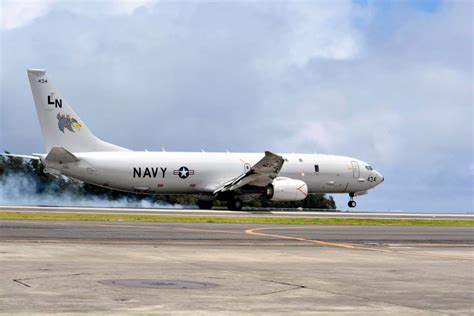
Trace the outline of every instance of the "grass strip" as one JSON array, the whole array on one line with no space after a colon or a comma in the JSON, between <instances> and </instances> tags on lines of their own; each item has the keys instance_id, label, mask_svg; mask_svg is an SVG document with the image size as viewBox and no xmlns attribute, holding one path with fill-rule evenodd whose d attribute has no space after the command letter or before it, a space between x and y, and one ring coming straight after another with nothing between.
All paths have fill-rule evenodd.
<instances>
[{"instance_id":1,"label":"grass strip","mask_svg":"<svg viewBox=\"0 0 474 316\"><path fill-rule=\"evenodd\" d=\"M279 217L257 217L235 216L223 216L217 215L213 216L191 215L167 215L155 214L151 215L131 214L108 214L74 213L31 212L12 212L6 211L0 213L0 220L66 220L89 221L119 221L142 222L178 222L201 223L221 223L256 224L278 224L282 225L289 224L318 225L393 225L416 226L474 226L474 219L418 219L364 218L339 218Z\"/></svg>"}]
</instances>

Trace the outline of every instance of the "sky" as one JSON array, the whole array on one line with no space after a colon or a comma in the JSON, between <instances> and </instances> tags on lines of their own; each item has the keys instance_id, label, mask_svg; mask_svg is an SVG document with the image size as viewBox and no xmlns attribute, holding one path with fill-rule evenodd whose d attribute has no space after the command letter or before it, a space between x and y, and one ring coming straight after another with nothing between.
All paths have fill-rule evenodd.
<instances>
[{"instance_id":1,"label":"sky","mask_svg":"<svg viewBox=\"0 0 474 316\"><path fill-rule=\"evenodd\" d=\"M321 153L351 156L369 162L385 176L385 182L364 196L357 198L358 210L398 210L430 212L473 212L474 183L473 96L473 1L231 1L66 1L44 0L23 2L1 0L1 58L0 149L21 154L45 152L25 70L31 67L48 69L49 78L68 100L95 135L107 141L135 150L200 151L262 152L267 149L276 152ZM346 209L347 195L334 195L338 207Z\"/></svg>"}]
</instances>

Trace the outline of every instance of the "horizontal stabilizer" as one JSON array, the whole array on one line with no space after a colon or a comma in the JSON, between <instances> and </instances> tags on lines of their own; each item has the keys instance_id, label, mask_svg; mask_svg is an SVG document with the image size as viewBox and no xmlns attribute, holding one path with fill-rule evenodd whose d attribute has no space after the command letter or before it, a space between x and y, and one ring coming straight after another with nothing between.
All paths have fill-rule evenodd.
<instances>
[{"instance_id":1,"label":"horizontal stabilizer","mask_svg":"<svg viewBox=\"0 0 474 316\"><path fill-rule=\"evenodd\" d=\"M53 147L49 152L44 160L48 163L71 163L78 162L79 160L76 156L62 147Z\"/></svg>"}]
</instances>

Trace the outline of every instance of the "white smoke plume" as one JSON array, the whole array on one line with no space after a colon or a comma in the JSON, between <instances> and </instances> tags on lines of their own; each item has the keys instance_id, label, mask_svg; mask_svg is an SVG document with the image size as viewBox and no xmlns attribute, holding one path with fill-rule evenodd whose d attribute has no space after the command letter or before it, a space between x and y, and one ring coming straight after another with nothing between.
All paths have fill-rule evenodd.
<instances>
[{"instance_id":1,"label":"white smoke plume","mask_svg":"<svg viewBox=\"0 0 474 316\"><path fill-rule=\"evenodd\" d=\"M33 179L20 173L4 175L0 181L0 205L30 205L53 206L68 206L91 207L116 207L139 208L183 208L185 206L178 204L172 204L160 201L154 201L150 197L144 196L140 199L134 199L127 197L123 197L116 199L101 196L87 195L79 195L69 189L62 192L56 192L52 193L47 191L41 192L38 191L38 183ZM80 185L77 183L76 189L80 190ZM187 205L186 207L193 207Z\"/></svg>"}]
</instances>

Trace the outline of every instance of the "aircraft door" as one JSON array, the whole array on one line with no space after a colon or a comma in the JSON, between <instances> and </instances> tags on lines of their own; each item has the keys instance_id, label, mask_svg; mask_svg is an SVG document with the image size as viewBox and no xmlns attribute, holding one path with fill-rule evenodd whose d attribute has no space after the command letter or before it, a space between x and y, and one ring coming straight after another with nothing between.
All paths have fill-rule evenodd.
<instances>
[{"instance_id":1,"label":"aircraft door","mask_svg":"<svg viewBox=\"0 0 474 316\"><path fill-rule=\"evenodd\" d=\"M360 177L360 171L359 166L357 161L352 161L353 178L355 179L359 179Z\"/></svg>"}]
</instances>

